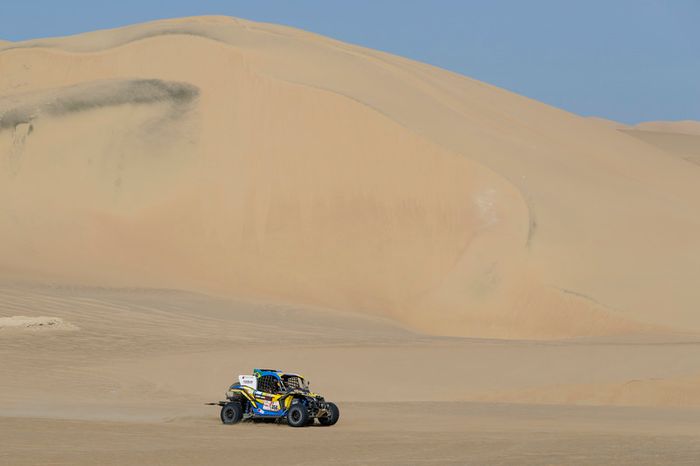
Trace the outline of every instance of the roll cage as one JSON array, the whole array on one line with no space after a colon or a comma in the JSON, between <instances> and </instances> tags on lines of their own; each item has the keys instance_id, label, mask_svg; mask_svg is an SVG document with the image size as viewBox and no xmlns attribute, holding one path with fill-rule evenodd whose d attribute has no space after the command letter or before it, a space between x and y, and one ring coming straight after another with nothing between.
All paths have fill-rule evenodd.
<instances>
[{"instance_id":1,"label":"roll cage","mask_svg":"<svg viewBox=\"0 0 700 466\"><path fill-rule=\"evenodd\" d=\"M254 369L254 374L257 378L257 390L261 392L275 394L282 394L297 390L306 392L310 391L308 383L301 375L292 373L284 373L277 370L265 369Z\"/></svg>"}]
</instances>

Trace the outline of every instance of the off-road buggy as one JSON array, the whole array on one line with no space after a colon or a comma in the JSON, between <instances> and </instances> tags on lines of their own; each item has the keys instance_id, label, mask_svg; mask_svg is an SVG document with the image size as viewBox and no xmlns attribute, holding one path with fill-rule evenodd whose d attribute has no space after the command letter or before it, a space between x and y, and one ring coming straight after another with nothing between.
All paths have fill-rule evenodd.
<instances>
[{"instance_id":1,"label":"off-road buggy","mask_svg":"<svg viewBox=\"0 0 700 466\"><path fill-rule=\"evenodd\" d=\"M253 375L239 375L239 382L231 385L226 394L226 400L206 404L222 406L220 417L224 424L235 424L243 420L285 420L290 426L301 427L314 424L316 419L324 426L334 425L339 420L339 409L334 403L328 402L321 396L310 391L308 383L301 375L269 369L254 369Z\"/></svg>"}]
</instances>

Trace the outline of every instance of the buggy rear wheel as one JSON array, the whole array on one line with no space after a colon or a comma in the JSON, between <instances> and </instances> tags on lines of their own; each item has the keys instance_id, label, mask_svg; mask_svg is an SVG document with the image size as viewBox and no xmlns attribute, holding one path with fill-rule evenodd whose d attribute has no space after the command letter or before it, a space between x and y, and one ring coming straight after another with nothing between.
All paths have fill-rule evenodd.
<instances>
[{"instance_id":1,"label":"buggy rear wheel","mask_svg":"<svg viewBox=\"0 0 700 466\"><path fill-rule=\"evenodd\" d=\"M240 403L236 402L231 402L233 403L228 403L222 407L221 413L220 415L221 419L224 424L235 424L239 422L242 418L242 408Z\"/></svg>"},{"instance_id":2,"label":"buggy rear wheel","mask_svg":"<svg viewBox=\"0 0 700 466\"><path fill-rule=\"evenodd\" d=\"M328 412L327 416L321 417L318 418L321 425L326 426L331 426L337 423L339 419L340 415L339 410L336 404L328 402Z\"/></svg>"}]
</instances>

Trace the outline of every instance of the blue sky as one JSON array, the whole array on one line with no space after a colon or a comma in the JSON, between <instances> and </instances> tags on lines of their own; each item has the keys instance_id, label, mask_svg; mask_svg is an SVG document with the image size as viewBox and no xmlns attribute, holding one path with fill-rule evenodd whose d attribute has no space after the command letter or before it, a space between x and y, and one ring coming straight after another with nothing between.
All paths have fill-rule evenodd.
<instances>
[{"instance_id":1,"label":"blue sky","mask_svg":"<svg viewBox=\"0 0 700 466\"><path fill-rule=\"evenodd\" d=\"M394 53L436 65L488 82L582 115L596 115L628 123L650 120L700 119L700 0L227 0L60 0L0 0L0 39L15 40L70 34L163 18L208 14L222 14L289 25L316 32L349 42Z\"/></svg>"}]
</instances>

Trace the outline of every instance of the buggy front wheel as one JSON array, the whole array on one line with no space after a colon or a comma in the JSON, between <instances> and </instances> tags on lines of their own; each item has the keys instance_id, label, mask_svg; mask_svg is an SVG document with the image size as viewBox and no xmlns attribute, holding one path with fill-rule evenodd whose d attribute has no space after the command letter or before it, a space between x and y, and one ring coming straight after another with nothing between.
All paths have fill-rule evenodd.
<instances>
[{"instance_id":1,"label":"buggy front wheel","mask_svg":"<svg viewBox=\"0 0 700 466\"><path fill-rule=\"evenodd\" d=\"M321 425L326 426L331 426L337 423L339 419L340 415L339 410L336 404L328 402L328 413L326 416L318 418Z\"/></svg>"}]
</instances>

